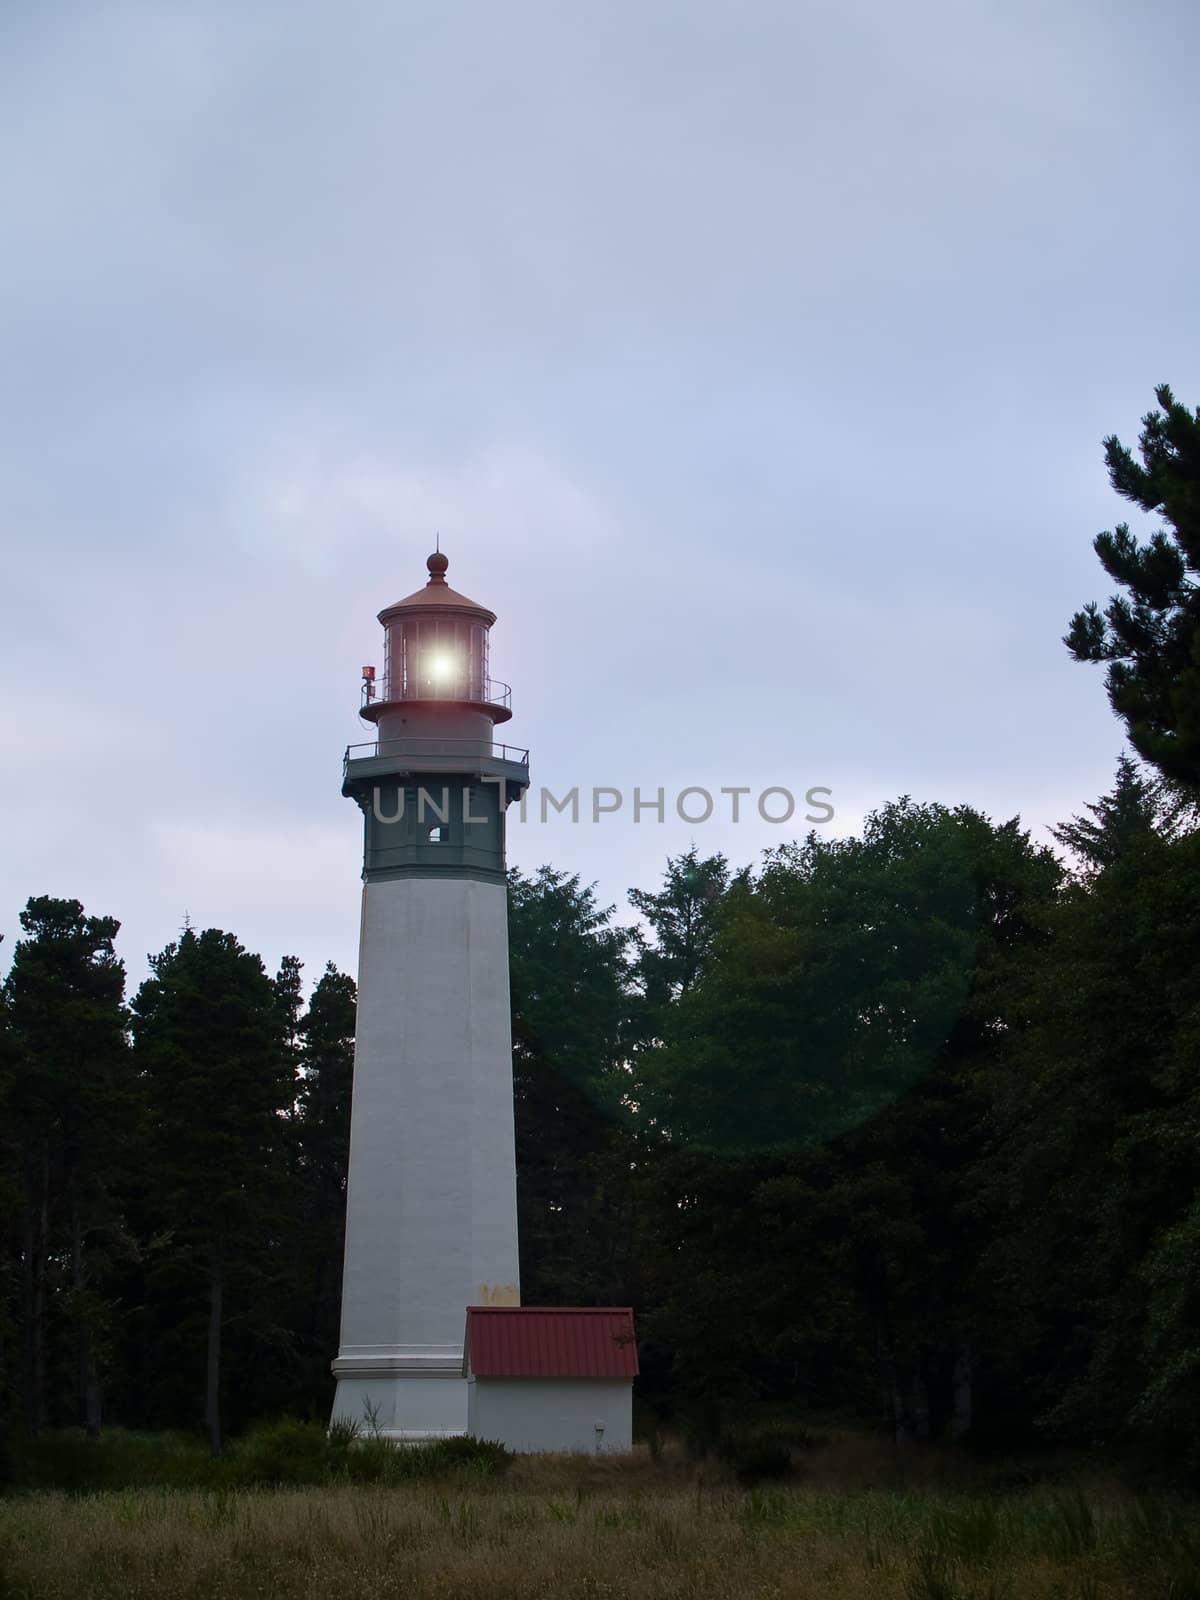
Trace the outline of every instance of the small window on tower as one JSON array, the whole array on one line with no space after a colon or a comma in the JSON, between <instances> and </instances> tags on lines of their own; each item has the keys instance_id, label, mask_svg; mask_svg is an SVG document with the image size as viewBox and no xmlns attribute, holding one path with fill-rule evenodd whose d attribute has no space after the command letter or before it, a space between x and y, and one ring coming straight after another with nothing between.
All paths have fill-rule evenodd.
<instances>
[{"instance_id":1,"label":"small window on tower","mask_svg":"<svg viewBox=\"0 0 1200 1600\"><path fill-rule=\"evenodd\" d=\"M449 831L447 826L443 824L439 824L431 827L428 833L428 842L435 843L448 842Z\"/></svg>"}]
</instances>

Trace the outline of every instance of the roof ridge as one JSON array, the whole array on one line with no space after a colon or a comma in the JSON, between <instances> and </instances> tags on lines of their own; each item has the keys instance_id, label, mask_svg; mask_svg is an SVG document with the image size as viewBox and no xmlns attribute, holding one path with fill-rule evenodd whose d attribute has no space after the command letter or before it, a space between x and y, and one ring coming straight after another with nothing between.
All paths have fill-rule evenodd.
<instances>
[{"instance_id":1,"label":"roof ridge","mask_svg":"<svg viewBox=\"0 0 1200 1600\"><path fill-rule=\"evenodd\" d=\"M471 1305L466 1308L470 1313L497 1314L505 1314L537 1313L544 1315L549 1314L581 1314L610 1315L616 1313L632 1313L633 1308L628 1306L579 1307L573 1306L506 1305Z\"/></svg>"}]
</instances>

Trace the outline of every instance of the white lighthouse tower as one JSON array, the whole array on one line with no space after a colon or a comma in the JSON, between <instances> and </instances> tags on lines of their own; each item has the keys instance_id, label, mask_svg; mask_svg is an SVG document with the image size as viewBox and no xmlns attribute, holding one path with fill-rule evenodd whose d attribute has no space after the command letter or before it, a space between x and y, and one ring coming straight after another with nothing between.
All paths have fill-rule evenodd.
<instances>
[{"instance_id":1,"label":"white lighthouse tower","mask_svg":"<svg viewBox=\"0 0 1200 1600\"><path fill-rule=\"evenodd\" d=\"M447 586L445 554L429 556L427 585L379 614L386 633L382 681L365 668L362 715L377 725L378 742L348 749L342 790L364 810L363 891L341 1334L333 1418L371 1424L395 1439L431 1439L466 1431L468 1394L462 1368L465 1309L471 1305L519 1304L519 1289L504 838L506 806L528 785L527 753L493 743L494 726L510 718L509 689L489 678L488 645L495 614Z\"/></svg>"}]
</instances>

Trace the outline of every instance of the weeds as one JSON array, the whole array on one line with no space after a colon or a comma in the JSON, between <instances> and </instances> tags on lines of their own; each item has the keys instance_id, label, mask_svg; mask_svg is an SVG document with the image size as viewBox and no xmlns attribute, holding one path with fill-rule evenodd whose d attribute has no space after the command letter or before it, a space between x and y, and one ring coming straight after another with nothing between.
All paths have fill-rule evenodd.
<instances>
[{"instance_id":1,"label":"weeds","mask_svg":"<svg viewBox=\"0 0 1200 1600\"><path fill-rule=\"evenodd\" d=\"M55 1490L74 1495L139 1488L206 1489L218 1496L247 1488L390 1484L449 1476L478 1481L504 1473L513 1457L501 1443L458 1437L416 1446L398 1444L377 1433L341 1423L328 1430L317 1424L286 1419L256 1428L215 1459L201 1440L185 1434L142 1435L112 1429L98 1442L73 1431L46 1435L28 1446L17 1462L17 1490Z\"/></svg>"},{"instance_id":2,"label":"weeds","mask_svg":"<svg viewBox=\"0 0 1200 1600\"><path fill-rule=\"evenodd\" d=\"M116 1440L108 1468L99 1472L104 1450L82 1459L100 1478L155 1468L155 1484L84 1489L76 1460L68 1492L29 1489L0 1500L0 1600L84 1600L93 1595L133 1600L247 1600L267 1593L281 1600L355 1600L365 1592L414 1600L506 1600L510 1595L618 1600L767 1600L1200 1600L1200 1520L1186 1501L1123 1495L1110 1483L1062 1473L1016 1490L991 1492L984 1474L965 1461L958 1485L947 1487L943 1466L914 1454L909 1467L871 1441L804 1450L792 1443L793 1476L742 1488L732 1459L693 1461L669 1438L655 1460L646 1446L630 1457L511 1458L500 1448L456 1439L424 1447L397 1446L365 1430L323 1430L292 1422L256 1431L215 1464L194 1441ZM200 1464L217 1475L192 1488L182 1479ZM49 1440L39 1460L45 1471L54 1452Z\"/></svg>"},{"instance_id":3,"label":"weeds","mask_svg":"<svg viewBox=\"0 0 1200 1600\"><path fill-rule=\"evenodd\" d=\"M918 1551L908 1576L905 1592L906 1600L1006 1600L1011 1591L1010 1579L988 1574L969 1580L963 1576L961 1567L935 1544L922 1546Z\"/></svg>"}]
</instances>

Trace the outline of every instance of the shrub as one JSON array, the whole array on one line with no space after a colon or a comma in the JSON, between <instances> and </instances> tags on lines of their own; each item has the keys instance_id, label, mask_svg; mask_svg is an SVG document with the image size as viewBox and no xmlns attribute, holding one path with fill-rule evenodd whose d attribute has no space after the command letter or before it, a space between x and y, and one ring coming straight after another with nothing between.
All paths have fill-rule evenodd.
<instances>
[{"instance_id":1,"label":"shrub","mask_svg":"<svg viewBox=\"0 0 1200 1600\"><path fill-rule=\"evenodd\" d=\"M366 1435L351 1442L347 1447L334 1449L333 1456L336 1473L353 1484L377 1483L394 1477L393 1463L398 1462L401 1452L406 1449L379 1435Z\"/></svg>"},{"instance_id":2,"label":"shrub","mask_svg":"<svg viewBox=\"0 0 1200 1600\"><path fill-rule=\"evenodd\" d=\"M788 1478L792 1472L792 1436L784 1429L765 1429L759 1431L734 1429L723 1432L717 1448L718 1459L733 1471L738 1482L746 1486Z\"/></svg>"},{"instance_id":3,"label":"shrub","mask_svg":"<svg viewBox=\"0 0 1200 1600\"><path fill-rule=\"evenodd\" d=\"M116 1428L105 1431L98 1440L87 1436L81 1429L68 1429L45 1432L36 1439L19 1442L14 1453L14 1486L24 1489L55 1489L72 1495L132 1487L207 1487L219 1481L219 1468L201 1439L183 1432L142 1433Z\"/></svg>"},{"instance_id":4,"label":"shrub","mask_svg":"<svg viewBox=\"0 0 1200 1600\"><path fill-rule=\"evenodd\" d=\"M355 1426L339 1425L327 1430L321 1424L286 1418L258 1426L215 1459L202 1439L185 1434L139 1434L110 1429L97 1441L76 1430L49 1433L22 1446L15 1457L15 1487L22 1489L55 1489L74 1495L129 1488L232 1489L283 1486L323 1486L333 1483L398 1483L458 1474L478 1478L495 1476L507 1469L514 1457L501 1443L458 1436L417 1446L398 1443L377 1435L362 1435Z\"/></svg>"},{"instance_id":5,"label":"shrub","mask_svg":"<svg viewBox=\"0 0 1200 1600\"><path fill-rule=\"evenodd\" d=\"M722 1441L726 1431L723 1424L723 1413L720 1400L713 1396L706 1396L702 1401L689 1407L683 1418L683 1436L686 1453L690 1460L701 1460L715 1453L719 1455Z\"/></svg>"},{"instance_id":6,"label":"shrub","mask_svg":"<svg viewBox=\"0 0 1200 1600\"><path fill-rule=\"evenodd\" d=\"M457 1435L424 1447L421 1453L430 1458L430 1475L446 1470L464 1470L478 1476L497 1476L507 1471L514 1458L514 1453L499 1441Z\"/></svg>"},{"instance_id":7,"label":"shrub","mask_svg":"<svg viewBox=\"0 0 1200 1600\"><path fill-rule=\"evenodd\" d=\"M225 1481L234 1486L279 1485L320 1485L329 1482L335 1451L323 1425L283 1419L257 1428L231 1449L225 1461Z\"/></svg>"},{"instance_id":8,"label":"shrub","mask_svg":"<svg viewBox=\"0 0 1200 1600\"><path fill-rule=\"evenodd\" d=\"M661 1460L663 1451L663 1433L662 1428L665 1418L660 1408L650 1405L635 1396L633 1404L633 1438L635 1443L645 1443L651 1460L656 1461Z\"/></svg>"},{"instance_id":9,"label":"shrub","mask_svg":"<svg viewBox=\"0 0 1200 1600\"><path fill-rule=\"evenodd\" d=\"M750 1443L737 1453L726 1459L733 1468L737 1481L745 1487L768 1481L776 1481L789 1477L792 1471L792 1458L790 1449L776 1440L768 1438Z\"/></svg>"}]
</instances>

